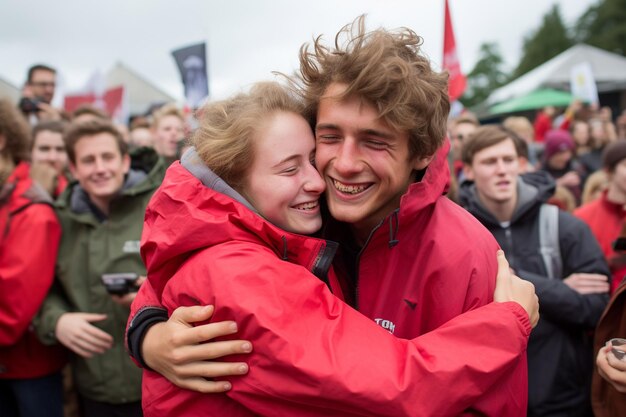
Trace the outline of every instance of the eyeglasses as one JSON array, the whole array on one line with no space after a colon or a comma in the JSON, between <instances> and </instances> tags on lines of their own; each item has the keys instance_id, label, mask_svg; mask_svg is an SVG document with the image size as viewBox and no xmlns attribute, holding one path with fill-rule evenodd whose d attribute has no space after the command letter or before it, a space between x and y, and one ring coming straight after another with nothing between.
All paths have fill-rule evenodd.
<instances>
[{"instance_id":1,"label":"eyeglasses","mask_svg":"<svg viewBox=\"0 0 626 417\"><path fill-rule=\"evenodd\" d=\"M56 84L55 82L31 82L30 84L31 86L40 87L47 88L45 87L55 88Z\"/></svg>"}]
</instances>

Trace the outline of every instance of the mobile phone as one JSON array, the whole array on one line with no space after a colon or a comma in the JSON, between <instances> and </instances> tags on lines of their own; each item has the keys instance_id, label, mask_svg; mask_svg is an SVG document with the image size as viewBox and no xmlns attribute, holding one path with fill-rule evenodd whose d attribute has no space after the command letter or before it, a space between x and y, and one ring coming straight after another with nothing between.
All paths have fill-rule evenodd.
<instances>
[{"instance_id":1,"label":"mobile phone","mask_svg":"<svg viewBox=\"0 0 626 417\"><path fill-rule=\"evenodd\" d=\"M135 284L138 278L138 274L125 272L126 273L106 273L101 276L102 281L108 293L115 295L124 295L131 292L135 292L139 289Z\"/></svg>"}]
</instances>

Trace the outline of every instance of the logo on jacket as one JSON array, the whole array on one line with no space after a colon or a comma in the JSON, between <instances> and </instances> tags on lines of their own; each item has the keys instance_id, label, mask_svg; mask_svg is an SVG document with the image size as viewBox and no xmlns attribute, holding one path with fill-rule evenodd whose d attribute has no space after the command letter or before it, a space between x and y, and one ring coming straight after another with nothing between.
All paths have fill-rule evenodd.
<instances>
[{"instance_id":1,"label":"logo on jacket","mask_svg":"<svg viewBox=\"0 0 626 417\"><path fill-rule=\"evenodd\" d=\"M140 251L140 241L136 240L130 240L125 242L122 249L123 253L139 253Z\"/></svg>"},{"instance_id":2,"label":"logo on jacket","mask_svg":"<svg viewBox=\"0 0 626 417\"><path fill-rule=\"evenodd\" d=\"M380 326L388 331L392 334L394 334L395 328L395 324L391 321L380 318L377 318L373 320Z\"/></svg>"}]
</instances>

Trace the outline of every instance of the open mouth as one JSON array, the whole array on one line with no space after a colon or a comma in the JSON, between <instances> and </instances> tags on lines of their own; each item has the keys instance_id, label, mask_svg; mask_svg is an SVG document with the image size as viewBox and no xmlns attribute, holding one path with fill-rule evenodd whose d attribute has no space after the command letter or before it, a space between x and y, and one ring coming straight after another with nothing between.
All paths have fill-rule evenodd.
<instances>
[{"instance_id":1,"label":"open mouth","mask_svg":"<svg viewBox=\"0 0 626 417\"><path fill-rule=\"evenodd\" d=\"M315 209L319 206L319 202L317 201L312 201L293 206L293 208L298 210L305 211L310 211Z\"/></svg>"},{"instance_id":2,"label":"open mouth","mask_svg":"<svg viewBox=\"0 0 626 417\"><path fill-rule=\"evenodd\" d=\"M332 179L335 189L342 193L353 195L359 194L369 188L372 184L366 184L350 185L342 183L335 179Z\"/></svg>"}]
</instances>

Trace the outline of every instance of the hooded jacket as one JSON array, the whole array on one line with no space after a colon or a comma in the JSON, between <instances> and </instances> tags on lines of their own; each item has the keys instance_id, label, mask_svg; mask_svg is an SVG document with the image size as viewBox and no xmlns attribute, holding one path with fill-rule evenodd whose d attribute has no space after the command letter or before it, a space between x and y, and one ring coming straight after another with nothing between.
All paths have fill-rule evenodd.
<instances>
[{"instance_id":1,"label":"hooded jacket","mask_svg":"<svg viewBox=\"0 0 626 417\"><path fill-rule=\"evenodd\" d=\"M145 209L151 196L160 184L164 174L163 161L151 150L152 160L142 169L130 170L117 197L111 201L108 216L104 216L90 201L86 192L77 182L71 183L57 201L57 212L63 233L61 240L56 268L55 282L42 307L36 324L38 335L45 344L52 345L58 344L55 334L56 325L61 315L70 312L102 313L107 315L107 319L90 323L112 336L114 340L112 348L87 359L73 353L71 358L76 386L80 394L90 400L115 404L122 404L141 400L141 372L134 365L126 353L123 336L130 309L114 302L101 280L102 274L127 272L145 275L145 268L139 253L139 246Z\"/></svg>"},{"instance_id":2,"label":"hooded jacket","mask_svg":"<svg viewBox=\"0 0 626 417\"><path fill-rule=\"evenodd\" d=\"M617 288L626 274L626 254L620 251L613 250L613 244L620 235L626 218L626 210L623 204L615 203L608 200L607 195L607 191L604 191L600 197L580 207L574 211L574 215L583 220L590 228L599 243L611 270L613 275L612 292Z\"/></svg>"},{"instance_id":3,"label":"hooded jacket","mask_svg":"<svg viewBox=\"0 0 626 417\"><path fill-rule=\"evenodd\" d=\"M518 177L517 194L517 205L509 224L502 224L481 204L474 183L466 182L461 186L460 200L462 205L491 231L505 252L510 264L518 276L533 283L540 302L540 320L530 337L528 349L529 383L529 416L587 416L591 412L589 395L593 357L590 333L597 323L608 300L608 294L579 294L561 281L574 273L587 272L610 276L601 250L590 230L583 222L566 212L559 211L558 226L563 275L561 279L549 279L544 262L539 250L539 209L554 192L554 182L547 173L539 171Z\"/></svg>"},{"instance_id":4,"label":"hooded jacket","mask_svg":"<svg viewBox=\"0 0 626 417\"><path fill-rule=\"evenodd\" d=\"M225 394L201 394L178 388L156 373L144 370L143 402L145 415L194 416L226 415L231 416L459 416L474 404L482 404L489 415L523 415L506 411L525 410L525 396L517 390L526 384L524 350L530 328L527 315L517 303L492 304L457 318L447 310L438 321L429 317L438 311L428 312L428 323L443 325L436 331L412 341L390 336L394 323L409 323L383 314L377 326L332 295L329 289L338 290L332 270L325 273L334 250L334 244L323 240L287 233L269 223L253 211L247 202L201 164L191 152L169 169L163 184L148 207L142 240L142 253L148 269L148 279L132 305L139 316L150 309L149 305L163 305L170 313L179 306L215 304L216 310L211 321L234 320L238 323L237 338L253 340L255 351L244 357L230 357L225 360L246 360L251 371L243 377L229 377L233 388ZM451 281L450 288L463 293L461 311L487 303L493 291L493 280L467 273L467 279L475 278L476 282ZM481 260L493 267L496 245L481 226L470 218L471 229L480 231L493 250ZM489 289L482 300L473 290L482 286ZM427 241L431 255L445 249ZM395 288L390 282L385 291L391 301ZM456 278L458 274L438 265L442 273ZM396 263L396 275L406 272L407 266ZM433 282L426 281L423 295L432 290ZM402 301L393 311L412 308ZM461 210L445 203L450 215ZM460 298L455 294L440 294L442 298ZM434 272L431 280L444 277ZM130 323L131 330L136 324L134 317ZM489 411L487 397L493 401ZM502 337L510 342L501 344Z\"/></svg>"},{"instance_id":5,"label":"hooded jacket","mask_svg":"<svg viewBox=\"0 0 626 417\"><path fill-rule=\"evenodd\" d=\"M22 379L43 377L60 370L66 362L64 348L43 346L38 339L31 323L52 284L54 276L54 268L61 232L49 195L29 178L29 165L25 162L20 162L0 189L0 379Z\"/></svg>"}]
</instances>

